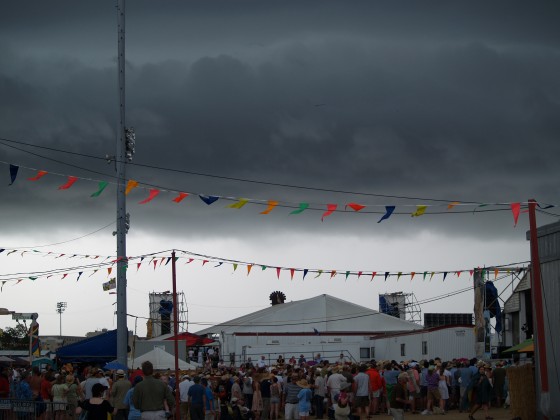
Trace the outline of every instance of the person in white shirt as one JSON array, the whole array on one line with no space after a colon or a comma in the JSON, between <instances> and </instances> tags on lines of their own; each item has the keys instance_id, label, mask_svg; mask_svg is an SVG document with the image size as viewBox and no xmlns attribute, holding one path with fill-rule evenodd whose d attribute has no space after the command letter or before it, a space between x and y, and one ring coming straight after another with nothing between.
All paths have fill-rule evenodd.
<instances>
[{"instance_id":1,"label":"person in white shirt","mask_svg":"<svg viewBox=\"0 0 560 420\"><path fill-rule=\"evenodd\" d=\"M260 370L265 369L267 366L264 354L259 361L257 363L257 368Z\"/></svg>"},{"instance_id":2,"label":"person in white shirt","mask_svg":"<svg viewBox=\"0 0 560 420\"><path fill-rule=\"evenodd\" d=\"M189 388L193 385L193 383L188 375L183 375L179 384L180 402L180 411L182 420L186 420L188 416L188 392Z\"/></svg>"}]
</instances>

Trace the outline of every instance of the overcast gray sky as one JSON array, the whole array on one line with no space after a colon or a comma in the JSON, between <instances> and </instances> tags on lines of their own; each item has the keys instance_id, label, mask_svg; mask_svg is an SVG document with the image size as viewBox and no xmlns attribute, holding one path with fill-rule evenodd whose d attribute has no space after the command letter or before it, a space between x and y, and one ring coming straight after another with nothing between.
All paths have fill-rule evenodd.
<instances>
[{"instance_id":1,"label":"overcast gray sky","mask_svg":"<svg viewBox=\"0 0 560 420\"><path fill-rule=\"evenodd\" d=\"M138 147L127 175L143 184L127 196L132 222L127 249L130 257L174 248L230 260L289 268L337 270L338 275L290 279L289 271L276 278L275 270L241 273L228 264L218 267L179 263L180 290L185 291L192 331L267 306L270 292L283 289L290 301L327 293L377 310L377 293L404 290L423 300L469 287L468 274L430 281L345 277L343 272L453 271L529 260L526 213L521 215L516 229L507 204L534 198L544 203L558 204L560 74L560 6L554 2L446 2L296 1L266 2L229 0L208 2L128 2L126 11L127 125L135 127ZM76 275L46 277L31 274L49 268L67 269L93 261L51 257L58 254L115 255L114 226L89 234L114 221L116 188L112 183L99 198L90 198L100 180L114 182L115 170L100 157L115 153L117 122L117 2L32 1L0 4L0 153L4 174L0 243L3 285L0 306L21 312L39 312L42 333L58 334L60 321L54 310L57 301L69 301L62 328L68 334L81 334L97 328L114 328L114 296L100 290L108 275L86 273L76 282ZM129 298L130 328L144 334L148 292L170 290L169 265L147 270L145 261L139 270L129 270ZM291 216L292 208L278 207L266 216L259 213L267 207L252 202L240 209L229 209L226 197L278 201L289 207L306 201L315 209ZM423 304L424 312L469 312L472 308L472 292ZM337 212L320 222L327 204L337 204L340 211L350 201L366 205L365 213ZM445 204L451 202L506 203L501 206L458 206L447 213ZM164 191L150 204L138 205L154 184ZM209 207L196 197L197 193L224 197ZM70 175L82 178L68 190L56 190ZM195 194L178 205L171 201L178 190ZM423 217L409 217L417 205L433 205ZM379 224L385 205L396 205L395 215ZM17 180L11 187L8 163L20 166ZM27 181L39 168L50 173L37 182ZM555 222L558 218L539 213L539 225ZM20 254L23 249L41 250L37 253ZM511 278L499 280L506 290Z\"/></svg>"}]
</instances>

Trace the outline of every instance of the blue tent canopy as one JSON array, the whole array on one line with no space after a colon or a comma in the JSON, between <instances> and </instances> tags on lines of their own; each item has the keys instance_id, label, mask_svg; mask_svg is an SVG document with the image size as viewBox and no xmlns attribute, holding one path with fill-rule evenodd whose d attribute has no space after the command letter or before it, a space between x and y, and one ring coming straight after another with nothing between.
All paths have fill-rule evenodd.
<instances>
[{"instance_id":1,"label":"blue tent canopy","mask_svg":"<svg viewBox=\"0 0 560 420\"><path fill-rule=\"evenodd\" d=\"M117 358L117 330L113 330L102 334L97 335L69 345L59 348L56 354L58 359L63 363L74 362L84 362L107 363Z\"/></svg>"}]
</instances>

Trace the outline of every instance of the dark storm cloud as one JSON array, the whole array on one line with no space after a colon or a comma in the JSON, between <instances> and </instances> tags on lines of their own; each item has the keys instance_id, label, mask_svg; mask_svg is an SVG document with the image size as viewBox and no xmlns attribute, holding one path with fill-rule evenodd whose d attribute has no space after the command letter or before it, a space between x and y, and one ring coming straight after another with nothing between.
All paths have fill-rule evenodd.
<instances>
[{"instance_id":1,"label":"dark storm cloud","mask_svg":"<svg viewBox=\"0 0 560 420\"><path fill-rule=\"evenodd\" d=\"M274 4L221 2L208 4L129 2L127 28L127 122L136 128L138 141L134 162L226 176L364 192L479 201L518 201L533 197L556 203L559 189L554 176L557 167L560 100L558 29L553 23L557 10L503 3L480 6L440 3L386 3L280 2ZM38 4L31 14L12 4L5 7L0 53L7 59L0 70L0 136L97 156L114 153L117 110L115 9L88 2L83 9L72 3L63 8ZM222 195L291 201L390 203L386 200L286 189L182 175L133 166L128 169L131 177L172 189ZM4 160L68 174L111 180L106 177L67 167L3 147ZM105 162L41 151L46 155L110 175L115 173ZM108 204L79 204L78 193L94 192L95 183L72 192L81 214L107 214ZM22 206L31 186L9 187L14 210ZM55 199L50 192L34 188L42 203ZM143 221L153 217L154 209L136 209ZM155 208L169 210L169 205L157 204ZM193 211L208 212L200 204Z\"/></svg>"}]
</instances>

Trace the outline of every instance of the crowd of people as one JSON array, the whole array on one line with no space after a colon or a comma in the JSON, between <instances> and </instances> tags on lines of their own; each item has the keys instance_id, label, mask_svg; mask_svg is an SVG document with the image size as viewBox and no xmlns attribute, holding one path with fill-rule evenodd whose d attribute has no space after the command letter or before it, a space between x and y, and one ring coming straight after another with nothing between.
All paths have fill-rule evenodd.
<instances>
[{"instance_id":1,"label":"crowd of people","mask_svg":"<svg viewBox=\"0 0 560 420\"><path fill-rule=\"evenodd\" d=\"M308 420L310 416L320 419L346 420L352 418L370 419L375 415L385 414L402 420L406 412L425 415L444 414L451 410L463 411L467 419L473 420L476 412L482 408L486 420L493 420L488 413L490 405L501 406L507 403L507 377L504 363L498 362L493 366L477 359L444 361L439 359L415 361L370 361L366 363L353 363L342 354L334 361L323 360L319 353L308 362L303 354L298 358L292 356L287 362L281 356L272 364L263 355L256 363L250 359L238 366L226 366L221 360L212 366L205 365L195 371L182 372L177 379L172 371L155 372L151 362L145 362L140 369L107 371L89 365L80 369L68 364L58 371L50 370L41 371L36 367L31 371L5 368L0 375L0 398L12 398L36 401L39 418L46 420L63 420L70 419L107 420L109 414L114 420L158 419L175 416L175 395L179 400L181 420L279 420Z\"/></svg>"}]
</instances>

